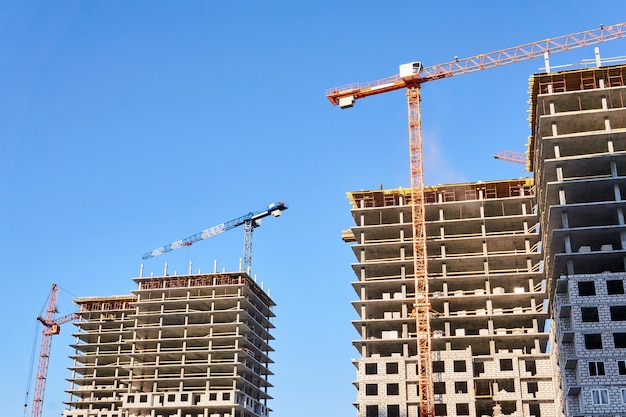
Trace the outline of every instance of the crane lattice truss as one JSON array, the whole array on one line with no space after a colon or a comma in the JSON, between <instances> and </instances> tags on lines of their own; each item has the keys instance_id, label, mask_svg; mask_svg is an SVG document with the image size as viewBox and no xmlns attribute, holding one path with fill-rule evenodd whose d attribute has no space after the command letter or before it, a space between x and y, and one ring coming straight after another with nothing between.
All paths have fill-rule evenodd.
<instances>
[{"instance_id":1,"label":"crane lattice truss","mask_svg":"<svg viewBox=\"0 0 626 417\"><path fill-rule=\"evenodd\" d=\"M494 158L505 161L520 164L527 164L527 158L526 154L518 152L506 150L502 150L502 151L498 153L493 155Z\"/></svg>"},{"instance_id":2,"label":"crane lattice truss","mask_svg":"<svg viewBox=\"0 0 626 417\"><path fill-rule=\"evenodd\" d=\"M206 239L242 225L245 225L244 243L243 270L249 272L251 266L252 250L252 240L253 230L260 225L261 219L270 215L277 217L281 215L282 211L288 208L286 204L282 202L277 202L270 204L267 208L255 212L251 212L239 217L221 224L211 227L184 239L165 245L143 255L142 258L147 259L184 247L190 246L198 241Z\"/></svg>"},{"instance_id":3,"label":"crane lattice truss","mask_svg":"<svg viewBox=\"0 0 626 417\"><path fill-rule=\"evenodd\" d=\"M37 318L43 325L42 336L39 355L35 388L33 395L33 399L31 417L41 417L43 409L43 403L47 378L51 348L52 336L60 333L60 326L65 323L75 320L79 317L74 313L57 318L55 318L57 311L57 300L58 286L53 284L45 309L45 317L40 314Z\"/></svg>"},{"instance_id":4,"label":"crane lattice truss","mask_svg":"<svg viewBox=\"0 0 626 417\"><path fill-rule=\"evenodd\" d=\"M434 393L433 389L430 336L430 309L427 267L423 164L422 140L420 106L421 97L420 88L423 83L487 69L616 39L626 36L626 22L610 26L603 26L599 28L522 45L423 68L421 63L417 62L401 65L399 74L373 81L362 83L354 83L327 90L327 97L333 105L338 105L342 108L351 108L357 99L401 89L407 89L409 135L412 209L414 273L416 291L415 308L417 334L419 413L420 417L429 417L434 415Z\"/></svg>"}]
</instances>

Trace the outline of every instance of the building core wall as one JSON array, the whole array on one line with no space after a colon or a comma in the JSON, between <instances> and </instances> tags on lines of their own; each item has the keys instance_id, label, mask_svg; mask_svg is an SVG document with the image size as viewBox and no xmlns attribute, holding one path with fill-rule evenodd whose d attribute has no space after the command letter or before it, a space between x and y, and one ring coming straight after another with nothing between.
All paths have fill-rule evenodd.
<instances>
[{"instance_id":1,"label":"building core wall","mask_svg":"<svg viewBox=\"0 0 626 417\"><path fill-rule=\"evenodd\" d=\"M274 302L244 273L223 273L136 278L137 288L115 309L109 309L108 301L100 302L90 298L75 300L79 306L74 361L68 405L64 417L267 417L271 411L268 407L270 370L271 334Z\"/></svg>"},{"instance_id":2,"label":"building core wall","mask_svg":"<svg viewBox=\"0 0 626 417\"><path fill-rule=\"evenodd\" d=\"M547 318L546 287L543 277L541 248L534 188L531 179L428 187L425 191L428 269L431 307L431 339L436 416L498 416L555 416L551 364L547 350L548 334L544 327ZM357 261L352 266L357 278L352 284L358 299L352 303L359 317L353 323L360 337L352 342L361 355L355 361L358 417L417 417L418 404L416 324L413 309L415 298L410 190L399 189L349 192L355 224L343 239L351 242Z\"/></svg>"}]
</instances>

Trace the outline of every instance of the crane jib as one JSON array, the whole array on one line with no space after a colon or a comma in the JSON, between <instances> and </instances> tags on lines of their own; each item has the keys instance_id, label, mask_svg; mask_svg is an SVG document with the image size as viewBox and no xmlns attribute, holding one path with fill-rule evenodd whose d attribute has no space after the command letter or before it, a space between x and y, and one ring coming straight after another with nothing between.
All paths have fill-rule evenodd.
<instances>
[{"instance_id":1,"label":"crane jib","mask_svg":"<svg viewBox=\"0 0 626 417\"><path fill-rule=\"evenodd\" d=\"M141 258L147 259L184 247L188 247L201 240L211 237L247 223L270 215L278 215L279 212L288 209L284 202L277 202L271 204L265 209L254 212L250 212L242 216L218 225L211 227L184 239L179 240L163 246L144 254ZM251 227L255 227L259 224L254 223Z\"/></svg>"}]
</instances>

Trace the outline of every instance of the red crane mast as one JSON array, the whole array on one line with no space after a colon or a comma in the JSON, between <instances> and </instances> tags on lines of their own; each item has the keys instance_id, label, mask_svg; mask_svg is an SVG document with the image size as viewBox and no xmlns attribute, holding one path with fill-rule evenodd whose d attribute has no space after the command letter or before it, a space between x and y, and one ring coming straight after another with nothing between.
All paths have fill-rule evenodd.
<instances>
[{"instance_id":1,"label":"red crane mast","mask_svg":"<svg viewBox=\"0 0 626 417\"><path fill-rule=\"evenodd\" d=\"M57 307L57 300L58 286L53 284L44 312L45 316L39 315L36 319L43 324L42 336L39 354L37 373L35 383L35 389L33 395L32 408L31 417L42 417L43 403L47 378L51 348L52 336L60 333L60 326L65 323L75 320L79 317L74 313L57 318L55 317L58 312Z\"/></svg>"}]
</instances>

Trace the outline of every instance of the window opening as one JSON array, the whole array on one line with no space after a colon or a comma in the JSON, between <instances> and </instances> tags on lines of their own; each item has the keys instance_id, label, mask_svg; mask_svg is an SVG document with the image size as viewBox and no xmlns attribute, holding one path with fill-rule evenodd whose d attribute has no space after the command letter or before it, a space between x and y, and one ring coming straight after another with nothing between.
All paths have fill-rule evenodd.
<instances>
[{"instance_id":1,"label":"window opening","mask_svg":"<svg viewBox=\"0 0 626 417\"><path fill-rule=\"evenodd\" d=\"M602 343L601 334L585 334L584 336L585 344L585 348L588 349L602 349Z\"/></svg>"},{"instance_id":2,"label":"window opening","mask_svg":"<svg viewBox=\"0 0 626 417\"><path fill-rule=\"evenodd\" d=\"M579 297L580 296L592 296L596 295L595 288L595 283L592 281L580 281L582 282L578 282Z\"/></svg>"}]
</instances>

